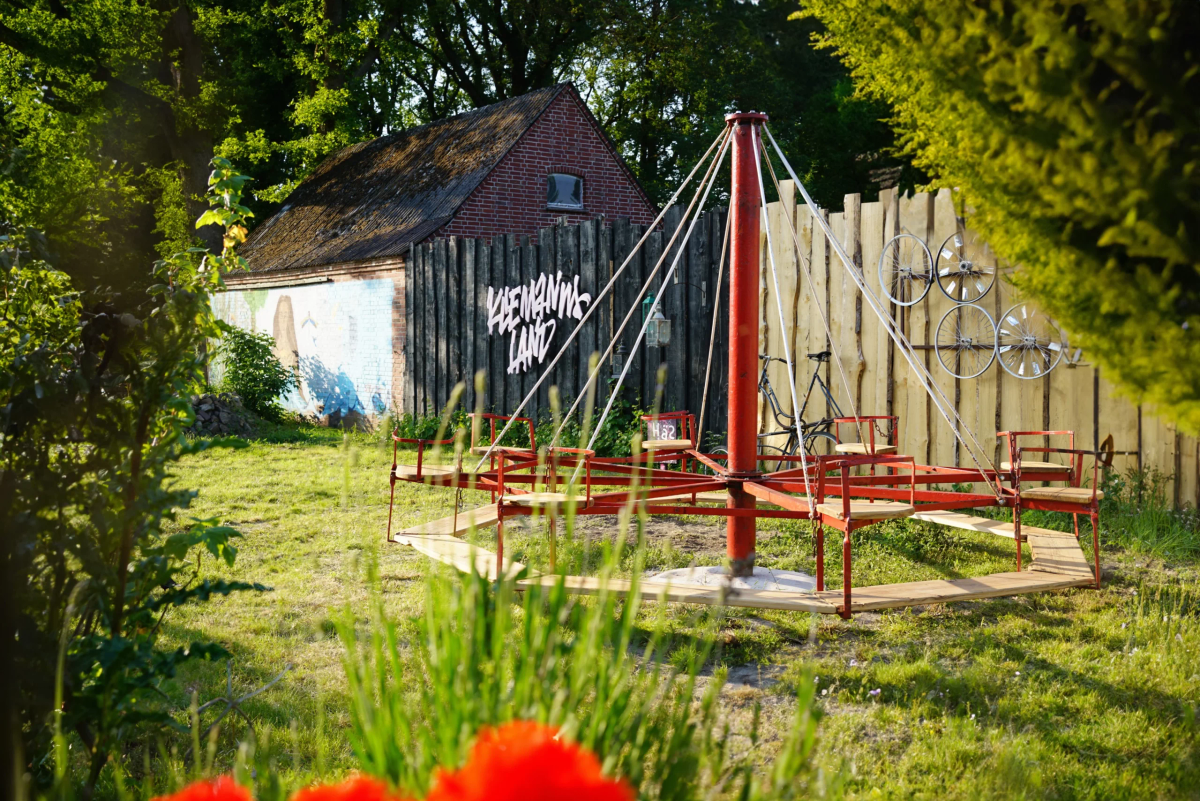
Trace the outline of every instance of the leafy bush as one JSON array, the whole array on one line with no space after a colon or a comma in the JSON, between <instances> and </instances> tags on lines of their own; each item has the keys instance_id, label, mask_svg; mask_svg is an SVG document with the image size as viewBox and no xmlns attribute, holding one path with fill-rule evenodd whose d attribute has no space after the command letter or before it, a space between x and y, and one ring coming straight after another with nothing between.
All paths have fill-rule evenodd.
<instances>
[{"instance_id":1,"label":"leafy bush","mask_svg":"<svg viewBox=\"0 0 1200 801\"><path fill-rule=\"evenodd\" d=\"M944 186L960 188L975 226L1000 256L1021 267L1016 279L1029 296L1065 326L1103 367L1106 377L1158 408L1192 432L1200 431L1200 284L1195 279L1200 247L1195 221L1200 213L1200 107L1194 101L1200 86L1196 41L1200 41L1200 5L1192 0L1157 0L1141 3L1083 0L1055 3L1027 0L1004 3L947 3L936 0L803 0L804 9L827 26L821 41L838 52L850 68L861 93L891 103L905 149Z\"/></svg>"},{"instance_id":2,"label":"leafy bush","mask_svg":"<svg viewBox=\"0 0 1200 801\"><path fill-rule=\"evenodd\" d=\"M90 790L110 756L148 726L173 725L159 686L186 660L227 656L221 645L199 642L167 652L158 646L159 627L172 608L259 585L198 578L202 553L233 563L237 532L212 520L181 520L196 493L171 482L171 466L184 455L233 442L186 439L183 431L194 421L188 395L203 381L203 343L221 334L207 298L221 286L221 273L238 262L232 248L245 238L245 209L238 204L243 178L218 159L210 181L211 210L198 223L219 222L227 232L220 256L192 250L157 264L148 314L116 313L110 296L71 293L67 278L43 261L30 261L19 240L3 242L0 305L0 523L4 575L0 576L4 701L17 707L4 710L3 729L15 720L24 736L25 768L41 783L66 771L67 736L79 739L89 767L84 783Z\"/></svg>"},{"instance_id":3,"label":"leafy bush","mask_svg":"<svg viewBox=\"0 0 1200 801\"><path fill-rule=\"evenodd\" d=\"M246 331L231 325L223 325L224 335L220 353L224 366L222 388L237 394L247 408L269 421L277 422L281 419L283 410L278 401L281 395L298 385L294 373L284 367L274 352L274 339L267 334Z\"/></svg>"},{"instance_id":4,"label":"leafy bush","mask_svg":"<svg viewBox=\"0 0 1200 801\"><path fill-rule=\"evenodd\" d=\"M1101 502L1101 535L1104 542L1118 545L1129 550L1152 554L1160 557L1193 558L1200 555L1200 518L1195 508L1174 509L1167 492L1170 477L1155 469L1140 471L1132 468L1122 474L1110 469L1101 483L1106 496Z\"/></svg>"}]
</instances>

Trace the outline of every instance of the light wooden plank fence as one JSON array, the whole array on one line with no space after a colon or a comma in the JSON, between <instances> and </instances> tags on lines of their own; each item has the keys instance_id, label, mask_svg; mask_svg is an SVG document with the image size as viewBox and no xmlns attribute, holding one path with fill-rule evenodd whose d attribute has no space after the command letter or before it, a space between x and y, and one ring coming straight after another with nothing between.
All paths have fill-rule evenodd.
<instances>
[{"instance_id":1,"label":"light wooden plank fence","mask_svg":"<svg viewBox=\"0 0 1200 801\"><path fill-rule=\"evenodd\" d=\"M891 414L899 416L899 451L939 465L971 464L950 429L900 355L804 205L789 200L787 182L784 201L769 204L768 215L787 329L782 331L765 256L768 238L763 234L764 271L761 286L762 344L771 355L782 356L786 336L798 367L798 387L802 394L814 366L804 355L832 348L844 367L845 381L834 366L822 374L846 415L856 406L862 414ZM922 301L909 308L888 305L944 393L985 448L995 447L1000 460L996 430L1074 429L1078 447L1096 449L1109 434L1114 438L1115 468L1154 468L1169 476L1168 499L1178 505L1200 505L1200 441L1116 394L1084 352L1080 365L1062 364L1042 378L1022 381L1004 372L997 361L977 379L959 380L942 368L932 347L938 322L954 304L934 286ZM956 230L971 238L955 214L951 193L944 189L936 194L899 195L886 191L879 202L863 203L859 195L846 195L843 212L822 212L874 291L887 303L879 285L878 262L886 242L897 233L909 232L923 238L935 257L942 242ZM1003 277L980 303L996 320L1021 297ZM769 373L783 407L792 410L783 365L773 363ZM796 254L787 220L790 215L800 235L801 253ZM774 428L760 404L760 430ZM821 308L828 312L829 334L818 315ZM810 418L825 413L820 403L810 414ZM812 281L804 274L808 264Z\"/></svg>"}]
</instances>

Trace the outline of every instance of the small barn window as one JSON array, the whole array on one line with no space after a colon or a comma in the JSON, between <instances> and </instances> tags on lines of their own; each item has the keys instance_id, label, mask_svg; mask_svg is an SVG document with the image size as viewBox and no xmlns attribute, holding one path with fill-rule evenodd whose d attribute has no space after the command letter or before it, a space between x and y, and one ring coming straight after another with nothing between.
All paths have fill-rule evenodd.
<instances>
[{"instance_id":1,"label":"small barn window","mask_svg":"<svg viewBox=\"0 0 1200 801\"><path fill-rule=\"evenodd\" d=\"M561 173L551 173L547 180L547 206L552 209L571 210L583 210L583 179L577 176Z\"/></svg>"}]
</instances>

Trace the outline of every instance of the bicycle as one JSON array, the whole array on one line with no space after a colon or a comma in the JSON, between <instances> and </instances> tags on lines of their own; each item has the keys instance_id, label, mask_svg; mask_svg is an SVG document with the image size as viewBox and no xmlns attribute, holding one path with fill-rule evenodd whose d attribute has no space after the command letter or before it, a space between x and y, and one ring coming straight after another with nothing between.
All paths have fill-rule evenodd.
<instances>
[{"instance_id":1,"label":"bicycle","mask_svg":"<svg viewBox=\"0 0 1200 801\"><path fill-rule=\"evenodd\" d=\"M806 356L816 363L799 411L799 429L803 436L804 454L814 454L822 443L827 443L825 452L830 453L838 442L836 434L831 431L837 418L844 416L820 374L821 365L829 360L832 352L827 350L817 353L811 353ZM758 387L768 404L775 422L779 429L758 434L760 455L765 452L775 453L781 456L799 456L799 440L796 423L797 415L791 415L785 412L769 379L768 370L771 361L787 364L784 359L760 353L759 358L763 364L759 378ZM808 423L803 418L815 388L819 388L833 415ZM768 460L761 460L759 467L767 473L790 463L785 460L774 461L774 468ZM787 434L784 446L766 444L762 441Z\"/></svg>"},{"instance_id":2,"label":"bicycle","mask_svg":"<svg viewBox=\"0 0 1200 801\"><path fill-rule=\"evenodd\" d=\"M830 358L832 352L828 351L808 354L808 358L816 362L800 411L800 429L804 435L805 454L813 454L822 442L828 443L823 453L832 453L838 442L836 435L831 431L837 419L844 416L820 374L820 366ZM768 376L769 361L787 362L783 359L760 353L759 358L763 363L758 382L759 391L766 399L778 429L757 434L760 457L764 452L780 456L798 456L798 440L794 416L787 414L780 403ZM804 422L803 416L814 390L819 387L833 415L808 423ZM758 469L763 472L773 472L791 463L786 460L759 459ZM788 438L783 446L764 444L764 440L786 434ZM723 445L709 449L711 454L718 457L727 456L728 451ZM708 468L702 468L701 472L709 474L715 472Z\"/></svg>"}]
</instances>

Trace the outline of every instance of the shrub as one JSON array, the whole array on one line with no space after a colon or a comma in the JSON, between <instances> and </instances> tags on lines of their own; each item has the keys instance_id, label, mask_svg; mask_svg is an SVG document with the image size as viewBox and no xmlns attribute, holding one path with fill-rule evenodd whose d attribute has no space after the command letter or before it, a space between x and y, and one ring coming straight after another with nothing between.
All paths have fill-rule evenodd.
<instances>
[{"instance_id":1,"label":"shrub","mask_svg":"<svg viewBox=\"0 0 1200 801\"><path fill-rule=\"evenodd\" d=\"M284 366L274 353L274 342L271 336L263 333L249 332L231 325L223 325L224 335L220 353L224 364L223 389L237 394L247 408L269 421L276 422L281 419L283 410L278 401L281 395L298 384L295 375Z\"/></svg>"},{"instance_id":2,"label":"shrub","mask_svg":"<svg viewBox=\"0 0 1200 801\"><path fill-rule=\"evenodd\" d=\"M593 446L598 456L630 456L633 436L641 431L641 415L645 413L638 405L619 398L614 404ZM400 438L434 439L442 424L441 416L405 413L388 418L383 428L388 435L394 430ZM535 421L535 436L539 446L549 446L557 426L552 413L545 409ZM585 447L586 440L581 441L582 429L576 418L567 421L558 443L561 447ZM461 430L469 434L471 422L466 411L460 408L453 411L446 426L444 438L451 439L456 431ZM513 425L500 444L516 447L529 447L528 434L525 425ZM485 425L481 430L480 444L486 444L488 431ZM600 414L598 409L593 415L589 431L593 430Z\"/></svg>"},{"instance_id":3,"label":"shrub","mask_svg":"<svg viewBox=\"0 0 1200 801\"><path fill-rule=\"evenodd\" d=\"M1106 496L1101 502L1101 535L1104 542L1117 545L1132 551L1146 553L1161 557L1192 558L1200 554L1200 519L1195 508L1175 510L1167 492L1170 477L1155 469L1140 471L1132 468L1122 474L1114 470L1107 471L1101 484Z\"/></svg>"},{"instance_id":4,"label":"shrub","mask_svg":"<svg viewBox=\"0 0 1200 801\"><path fill-rule=\"evenodd\" d=\"M227 230L222 254L183 253L156 265L151 310L141 318L115 310L111 295L71 293L67 278L43 261L29 261L20 241L7 240L0 266L0 439L0 548L0 605L4 703L17 706L0 717L6 730L15 719L24 737L25 767L40 784L65 775L68 736L79 739L89 769L84 782L89 792L110 755L149 726L172 725L159 685L185 660L227 656L223 647L202 641L170 651L158 647L159 626L172 608L259 585L197 578L202 553L233 563L237 532L212 520L181 519L196 493L173 484L169 473L179 457L231 441L186 439L184 431L194 421L189 396L203 381L203 343L221 334L207 298L221 286L221 273L236 261L232 248L245 237L239 189L245 180L219 159L210 180L212 208L199 223L218 222ZM10 761L19 748L4 751Z\"/></svg>"}]
</instances>

